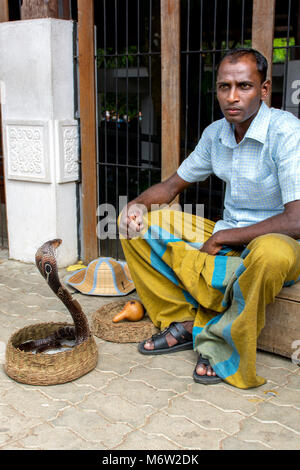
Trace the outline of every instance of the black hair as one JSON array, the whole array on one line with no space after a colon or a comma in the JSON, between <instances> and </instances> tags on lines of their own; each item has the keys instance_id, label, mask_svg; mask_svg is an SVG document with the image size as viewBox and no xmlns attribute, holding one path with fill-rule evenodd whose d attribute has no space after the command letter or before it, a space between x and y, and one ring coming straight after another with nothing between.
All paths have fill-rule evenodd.
<instances>
[{"instance_id":1,"label":"black hair","mask_svg":"<svg viewBox=\"0 0 300 470\"><path fill-rule=\"evenodd\" d=\"M241 58L247 55L252 55L255 60L257 65L257 69L261 77L261 84L265 81L267 76L268 64L267 60L261 53L254 49L250 48L238 48L227 51L220 61L217 67L217 73L222 62L226 59L233 63L237 62Z\"/></svg>"}]
</instances>

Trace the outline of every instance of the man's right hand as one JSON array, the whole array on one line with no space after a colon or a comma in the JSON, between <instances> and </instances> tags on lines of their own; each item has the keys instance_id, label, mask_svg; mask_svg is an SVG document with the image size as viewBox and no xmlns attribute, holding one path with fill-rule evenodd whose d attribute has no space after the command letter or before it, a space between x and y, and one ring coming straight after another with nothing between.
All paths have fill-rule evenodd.
<instances>
[{"instance_id":1,"label":"man's right hand","mask_svg":"<svg viewBox=\"0 0 300 470\"><path fill-rule=\"evenodd\" d=\"M139 236L141 231L144 227L143 222L143 216L147 211L146 205L135 203L126 205L121 213L119 225L119 232L124 238L129 239Z\"/></svg>"}]
</instances>

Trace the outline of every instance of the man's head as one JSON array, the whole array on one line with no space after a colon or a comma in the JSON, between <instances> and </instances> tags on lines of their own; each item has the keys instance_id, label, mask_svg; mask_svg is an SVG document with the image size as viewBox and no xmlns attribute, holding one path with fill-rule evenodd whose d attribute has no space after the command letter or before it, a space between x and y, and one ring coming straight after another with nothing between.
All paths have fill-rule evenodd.
<instances>
[{"instance_id":1,"label":"man's head","mask_svg":"<svg viewBox=\"0 0 300 470\"><path fill-rule=\"evenodd\" d=\"M253 118L258 111L261 100L265 100L268 95L270 87L270 81L266 79L268 63L264 56L254 49L235 49L226 53L219 64L217 72L217 97L222 111L226 119L230 122L236 124L240 124Z\"/></svg>"}]
</instances>

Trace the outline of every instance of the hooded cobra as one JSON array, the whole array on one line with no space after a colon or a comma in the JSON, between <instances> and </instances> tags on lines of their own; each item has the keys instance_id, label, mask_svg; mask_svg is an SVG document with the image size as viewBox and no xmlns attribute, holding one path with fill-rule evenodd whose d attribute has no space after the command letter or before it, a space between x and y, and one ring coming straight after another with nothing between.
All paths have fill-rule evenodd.
<instances>
[{"instance_id":1,"label":"hooded cobra","mask_svg":"<svg viewBox=\"0 0 300 470\"><path fill-rule=\"evenodd\" d=\"M60 239L54 239L43 244L37 251L35 257L36 266L50 287L67 308L71 315L74 323L74 327L68 326L60 328L53 334L45 338L28 341L19 345L18 348L27 352L36 349L36 352L41 352L47 349L61 347L61 340L75 340L75 346L87 340L90 336L90 331L87 319L79 303L73 299L67 289L63 287L59 279L57 267L56 255L56 251L62 242Z\"/></svg>"}]
</instances>

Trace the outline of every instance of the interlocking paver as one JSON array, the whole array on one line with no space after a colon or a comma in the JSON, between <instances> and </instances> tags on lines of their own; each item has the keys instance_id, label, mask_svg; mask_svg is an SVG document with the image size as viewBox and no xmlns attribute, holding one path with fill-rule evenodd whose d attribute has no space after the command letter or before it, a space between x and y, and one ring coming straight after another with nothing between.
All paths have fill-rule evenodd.
<instances>
[{"instance_id":1,"label":"interlocking paver","mask_svg":"<svg viewBox=\"0 0 300 470\"><path fill-rule=\"evenodd\" d=\"M153 435L162 435L183 448L190 449L219 449L219 441L226 436L225 432L218 430L212 430L194 423L185 417L171 416L165 412L162 412L149 418L149 423L144 426L141 430Z\"/></svg>"},{"instance_id":2,"label":"interlocking paver","mask_svg":"<svg viewBox=\"0 0 300 470\"><path fill-rule=\"evenodd\" d=\"M296 409L300 410L300 398L299 391L295 391L286 387L279 390L277 390L277 393L272 400L274 404L281 406L284 408L289 407L298 408Z\"/></svg>"},{"instance_id":3,"label":"interlocking paver","mask_svg":"<svg viewBox=\"0 0 300 470\"><path fill-rule=\"evenodd\" d=\"M141 430L137 430L132 432L127 435L123 443L115 448L118 450L125 450L129 449L134 450L182 450L182 447L171 441L162 435L148 434Z\"/></svg>"},{"instance_id":4,"label":"interlocking paver","mask_svg":"<svg viewBox=\"0 0 300 470\"><path fill-rule=\"evenodd\" d=\"M141 402L145 405L148 405L155 409L161 409L167 407L170 398L176 395L176 393L172 391L168 390L158 390L157 388L142 381L130 381L125 378L119 378L111 381L109 385L102 390L103 393L110 395L114 395L121 396L132 403L140 404Z\"/></svg>"},{"instance_id":5,"label":"interlocking paver","mask_svg":"<svg viewBox=\"0 0 300 470\"><path fill-rule=\"evenodd\" d=\"M74 383L70 382L64 384L49 386L37 386L35 387L45 399L47 403L51 403L51 401L61 402L65 402L65 406L70 405L76 404L82 401L88 394L92 393L92 389L87 387L82 387L79 389ZM32 390L29 385L27 391Z\"/></svg>"},{"instance_id":6,"label":"interlocking paver","mask_svg":"<svg viewBox=\"0 0 300 470\"><path fill-rule=\"evenodd\" d=\"M257 409L257 401L249 401L249 397L236 393L234 389L228 385L223 384L218 384L213 387L206 386L202 387L193 382L189 389L189 393L184 396L188 399L207 402L227 413L231 412L249 416L255 413Z\"/></svg>"},{"instance_id":7,"label":"interlocking paver","mask_svg":"<svg viewBox=\"0 0 300 470\"><path fill-rule=\"evenodd\" d=\"M73 407L63 411L52 423L55 428L59 427L63 427L71 430L83 439L90 442L102 444L108 448L112 448L122 443L124 436L133 429L128 424L120 423L112 423L105 419L98 413L93 411L83 410Z\"/></svg>"},{"instance_id":8,"label":"interlocking paver","mask_svg":"<svg viewBox=\"0 0 300 470\"><path fill-rule=\"evenodd\" d=\"M109 396L105 395L100 392L94 392L77 405L80 409L97 412L111 423L121 423L128 424L135 428L142 426L145 422L147 417L153 414L153 408L148 405L141 403L139 405L131 403L120 396Z\"/></svg>"},{"instance_id":9,"label":"interlocking paver","mask_svg":"<svg viewBox=\"0 0 300 470\"><path fill-rule=\"evenodd\" d=\"M159 390L168 390L172 391L176 393L182 393L187 391L188 385L192 383L193 380L191 376L187 377L179 377L173 374L168 373L163 369L151 369L147 367L141 367L136 368L132 369L126 377L128 380L141 381L153 386Z\"/></svg>"},{"instance_id":10,"label":"interlocking paver","mask_svg":"<svg viewBox=\"0 0 300 470\"><path fill-rule=\"evenodd\" d=\"M153 369L164 369L170 373L179 377L186 377L190 378L192 376L195 365L197 361L197 354L193 351L188 351L189 355L189 359L193 361L191 362L187 361L183 361L177 353L170 354L166 355L152 356L151 362L147 363L147 367Z\"/></svg>"},{"instance_id":11,"label":"interlocking paver","mask_svg":"<svg viewBox=\"0 0 300 470\"><path fill-rule=\"evenodd\" d=\"M95 369L88 374L87 374L77 379L74 383L77 388L82 388L92 390L96 389L98 390L102 389L108 385L111 381L117 377L116 373L106 372L100 371Z\"/></svg>"},{"instance_id":12,"label":"interlocking paver","mask_svg":"<svg viewBox=\"0 0 300 470\"><path fill-rule=\"evenodd\" d=\"M137 366L136 362L130 361L131 360L126 360L120 355L116 356L109 354L99 354L99 361L98 359L97 369L100 371L114 372L115 373L121 375L128 373L132 367Z\"/></svg>"},{"instance_id":13,"label":"interlocking paver","mask_svg":"<svg viewBox=\"0 0 300 470\"><path fill-rule=\"evenodd\" d=\"M70 430L63 428L53 427L52 425L45 423L31 429L30 433L24 438L19 441L26 450L58 450L58 446L60 450L74 450L86 448L87 443L73 432ZM105 449L105 447L98 445L96 449Z\"/></svg>"},{"instance_id":14,"label":"interlocking paver","mask_svg":"<svg viewBox=\"0 0 300 470\"><path fill-rule=\"evenodd\" d=\"M267 366L263 365L258 365L257 368L257 375L261 376L268 380L268 383L272 383L276 385L285 385L291 372L289 369L285 368L271 368Z\"/></svg>"},{"instance_id":15,"label":"interlocking paver","mask_svg":"<svg viewBox=\"0 0 300 470\"><path fill-rule=\"evenodd\" d=\"M266 402L263 407L259 407L258 411L255 416L258 420L267 423L275 423L284 426L289 429L298 433L298 438L300 443L300 410L290 407L286 407L278 406L271 401Z\"/></svg>"},{"instance_id":16,"label":"interlocking paver","mask_svg":"<svg viewBox=\"0 0 300 470\"><path fill-rule=\"evenodd\" d=\"M231 434L239 430L239 424L242 418L240 414L236 412L227 412L212 405L209 401L191 400L187 399L186 396L179 396L171 400L170 406L167 411L167 413L173 416L184 417L207 429L221 431L227 434Z\"/></svg>"},{"instance_id":17,"label":"interlocking paver","mask_svg":"<svg viewBox=\"0 0 300 470\"><path fill-rule=\"evenodd\" d=\"M296 390L300 391L300 368L297 369L299 370L295 373L288 376L288 381L286 387L287 388L292 390Z\"/></svg>"},{"instance_id":18,"label":"interlocking paver","mask_svg":"<svg viewBox=\"0 0 300 470\"><path fill-rule=\"evenodd\" d=\"M273 422L269 423L260 422L254 418L246 418L242 423L240 432L237 437L246 442L262 444L266 445L273 449L286 450L295 450L300 448L300 435Z\"/></svg>"},{"instance_id":19,"label":"interlocking paver","mask_svg":"<svg viewBox=\"0 0 300 470\"><path fill-rule=\"evenodd\" d=\"M246 442L234 437L226 437L221 443L221 449L226 450L270 450L270 447L262 443L256 442Z\"/></svg>"},{"instance_id":20,"label":"interlocking paver","mask_svg":"<svg viewBox=\"0 0 300 470\"><path fill-rule=\"evenodd\" d=\"M22 415L29 418L38 418L44 421L45 420L54 419L60 411L70 406L65 400L53 400L49 397L44 396L36 387L27 388L20 386L10 388L10 389L3 394L2 401L10 405L18 411Z\"/></svg>"},{"instance_id":21,"label":"interlocking paver","mask_svg":"<svg viewBox=\"0 0 300 470\"><path fill-rule=\"evenodd\" d=\"M29 324L51 321L72 321L68 311L47 285L33 264L27 264L7 259L7 251L0 250L0 416L0 449L150 449L164 450L206 449L300 449L300 397L300 368L289 359L261 351L257 352L257 373L267 379L267 383L260 387L246 390L238 389L223 383L209 387L194 383L192 376L197 356L192 350L174 354L155 356L140 355L136 343L123 344L108 342L94 337L99 351L99 362L94 370L73 382L54 386L33 386L17 383L6 375L3 368L5 361L5 346L12 333ZM90 322L92 313L104 304L119 299L116 297L94 297L82 295L76 291L69 289L81 305ZM63 268L58 272L63 282L68 273ZM130 294L130 298L139 298L135 292Z\"/></svg>"},{"instance_id":22,"label":"interlocking paver","mask_svg":"<svg viewBox=\"0 0 300 470\"><path fill-rule=\"evenodd\" d=\"M38 416L32 417L26 416L18 411L14 407L7 405L0 405L0 414L1 418L0 433L0 448L6 445L5 444L22 438L26 436L32 427L42 422L42 418Z\"/></svg>"}]
</instances>

